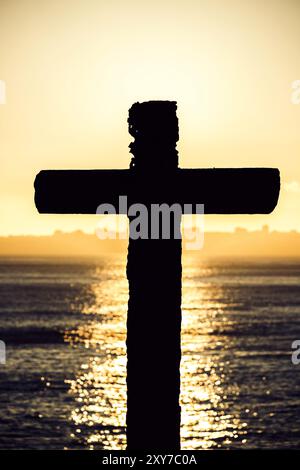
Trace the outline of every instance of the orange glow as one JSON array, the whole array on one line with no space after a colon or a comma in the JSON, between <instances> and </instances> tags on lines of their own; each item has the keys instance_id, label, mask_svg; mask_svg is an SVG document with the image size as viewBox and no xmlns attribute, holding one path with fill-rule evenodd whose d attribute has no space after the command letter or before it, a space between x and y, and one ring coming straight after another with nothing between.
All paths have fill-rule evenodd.
<instances>
[{"instance_id":1,"label":"orange glow","mask_svg":"<svg viewBox=\"0 0 300 470\"><path fill-rule=\"evenodd\" d=\"M38 170L49 168L108 168L129 167L127 110L137 100L162 99L177 100L180 125L180 164L184 167L270 166L279 167L285 184L277 209L271 216L207 217L207 230L230 230L237 225L253 230L266 223L279 230L299 229L300 193L292 190L300 183L299 153L300 147L299 131L300 107L291 102L292 82L300 78L299 25L300 4L294 1L265 3L236 0L225 2L218 0L198 2L194 0L139 1L135 0L101 2L94 0L55 0L50 2L6 0L0 4L0 79L6 82L7 103L0 106L0 153L1 157L0 190L1 234L20 233L49 233L56 229L68 230L81 229L93 232L96 224L94 217L74 216L38 215L33 202L33 179Z\"/></svg>"}]
</instances>

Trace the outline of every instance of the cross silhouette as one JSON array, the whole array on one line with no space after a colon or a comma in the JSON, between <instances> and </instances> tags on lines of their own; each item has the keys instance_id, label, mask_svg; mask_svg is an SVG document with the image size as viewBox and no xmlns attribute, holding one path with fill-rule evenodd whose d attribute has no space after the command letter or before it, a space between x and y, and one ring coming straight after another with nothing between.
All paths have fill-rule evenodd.
<instances>
[{"instance_id":1,"label":"cross silhouette","mask_svg":"<svg viewBox=\"0 0 300 470\"><path fill-rule=\"evenodd\" d=\"M119 195L127 196L129 207L136 203L142 203L150 210L148 218L149 232L151 232L151 208L153 204L190 205L189 213L194 213L196 203L204 204L205 214L240 214L271 213L277 204L280 188L279 169L267 168L217 169L179 169L176 143L179 138L176 101L151 101L134 104L129 111L129 131L135 140L129 145L133 156L129 169L113 170L55 170L41 171L35 178L35 202L39 213L70 213L95 214L100 203L111 203L118 213L126 213L132 219L125 208L119 207ZM172 451L180 449L180 368L181 350L180 343L181 321L181 239L176 238L175 233L180 231L180 220L174 220L174 227L169 239L164 238L161 231L156 239L129 238L127 269L129 288L127 327L127 450Z\"/></svg>"}]
</instances>

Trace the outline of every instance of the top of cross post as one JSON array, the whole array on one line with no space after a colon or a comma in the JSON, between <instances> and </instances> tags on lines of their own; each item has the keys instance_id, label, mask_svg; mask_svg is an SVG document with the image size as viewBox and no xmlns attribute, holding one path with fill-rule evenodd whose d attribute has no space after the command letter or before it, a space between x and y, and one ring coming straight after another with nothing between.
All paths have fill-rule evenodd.
<instances>
[{"instance_id":1,"label":"top of cross post","mask_svg":"<svg viewBox=\"0 0 300 470\"><path fill-rule=\"evenodd\" d=\"M160 172L169 171L178 168L178 153L176 149L176 143L179 138L178 119L176 114L177 104L175 101L160 101L156 101L138 102L133 104L129 111L128 123L129 127L129 133L136 139L129 146L133 157L129 168L139 171L149 171L159 169Z\"/></svg>"}]
</instances>

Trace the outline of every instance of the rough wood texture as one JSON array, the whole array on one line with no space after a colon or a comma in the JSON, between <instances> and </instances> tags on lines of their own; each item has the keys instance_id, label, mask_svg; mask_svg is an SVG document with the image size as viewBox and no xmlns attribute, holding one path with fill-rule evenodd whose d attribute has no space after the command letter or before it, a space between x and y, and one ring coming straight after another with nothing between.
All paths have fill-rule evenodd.
<instances>
[{"instance_id":1,"label":"rough wood texture","mask_svg":"<svg viewBox=\"0 0 300 470\"><path fill-rule=\"evenodd\" d=\"M175 451L180 449L180 409L179 405L180 385L181 331L181 239L135 240L129 237L127 273L129 285L129 295L127 325L127 450ZM169 185L169 179L176 170L178 163L176 144L178 137L178 123L176 113L176 102L149 102L147 103L135 103L129 111L129 130L136 140L130 145L133 156L131 168L137 182L132 187L139 194L134 196L147 203L148 197L161 197L160 192L163 192L161 202L165 202L166 189ZM148 226L151 233L151 213L149 209ZM176 227L180 230L180 219ZM176 232L173 226L172 236Z\"/></svg>"}]
</instances>

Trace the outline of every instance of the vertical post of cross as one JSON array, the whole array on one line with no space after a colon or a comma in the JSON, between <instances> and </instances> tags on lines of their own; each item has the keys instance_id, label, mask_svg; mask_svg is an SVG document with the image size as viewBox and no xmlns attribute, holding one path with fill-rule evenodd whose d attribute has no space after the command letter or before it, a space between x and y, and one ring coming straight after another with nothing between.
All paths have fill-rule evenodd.
<instances>
[{"instance_id":1,"label":"vertical post of cross","mask_svg":"<svg viewBox=\"0 0 300 470\"><path fill-rule=\"evenodd\" d=\"M171 217L171 226L170 239L164 239L162 229L156 239L149 238L154 222L151 218L151 207L148 203L148 239L129 239L127 273L129 288L127 331L127 450L155 450L172 451L180 449L180 408L179 404L180 384L180 368L181 350L180 346L181 316L181 239L175 238L180 231L180 220ZM130 146L133 157L130 170L134 173L135 194L143 193L152 194L154 199L160 188L164 188L177 170L178 160L176 145L178 138L178 124L175 101L135 103L129 111L129 132L136 139Z\"/></svg>"}]
</instances>

